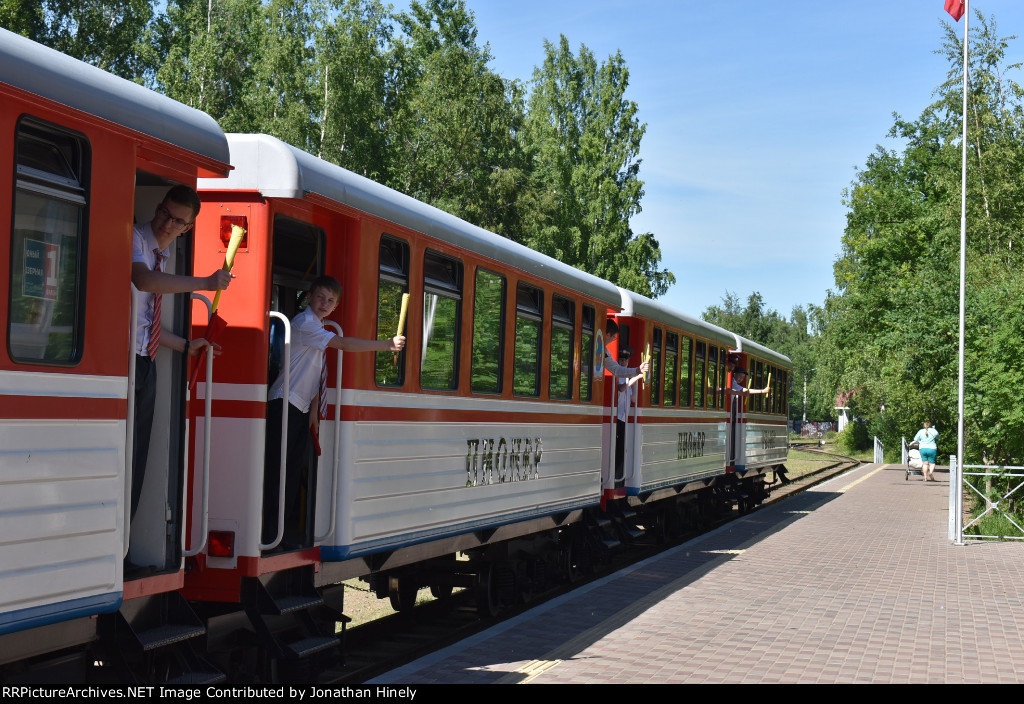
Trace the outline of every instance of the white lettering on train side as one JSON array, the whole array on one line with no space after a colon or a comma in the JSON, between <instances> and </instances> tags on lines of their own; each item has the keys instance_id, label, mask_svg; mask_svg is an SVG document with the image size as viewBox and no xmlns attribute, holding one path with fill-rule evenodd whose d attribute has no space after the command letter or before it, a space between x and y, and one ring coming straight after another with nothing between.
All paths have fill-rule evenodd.
<instances>
[{"instance_id":1,"label":"white lettering on train side","mask_svg":"<svg viewBox=\"0 0 1024 704\"><path fill-rule=\"evenodd\" d=\"M539 479L539 467L543 453L543 443L541 438L496 438L468 439L466 461L467 487Z\"/></svg>"},{"instance_id":2,"label":"white lettering on train side","mask_svg":"<svg viewBox=\"0 0 1024 704\"><path fill-rule=\"evenodd\" d=\"M705 432L702 431L698 432L679 432L677 443L677 459L685 459L704 456L705 437Z\"/></svg>"}]
</instances>

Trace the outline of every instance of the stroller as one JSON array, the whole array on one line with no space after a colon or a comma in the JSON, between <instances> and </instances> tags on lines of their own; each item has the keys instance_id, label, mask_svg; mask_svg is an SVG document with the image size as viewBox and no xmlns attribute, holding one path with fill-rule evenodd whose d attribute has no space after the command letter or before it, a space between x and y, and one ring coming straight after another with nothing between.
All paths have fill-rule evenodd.
<instances>
[{"instance_id":1,"label":"stroller","mask_svg":"<svg viewBox=\"0 0 1024 704\"><path fill-rule=\"evenodd\" d=\"M915 441L908 445L908 462L905 476L905 480L909 480L911 474L923 476L923 467L919 447L919 442Z\"/></svg>"}]
</instances>

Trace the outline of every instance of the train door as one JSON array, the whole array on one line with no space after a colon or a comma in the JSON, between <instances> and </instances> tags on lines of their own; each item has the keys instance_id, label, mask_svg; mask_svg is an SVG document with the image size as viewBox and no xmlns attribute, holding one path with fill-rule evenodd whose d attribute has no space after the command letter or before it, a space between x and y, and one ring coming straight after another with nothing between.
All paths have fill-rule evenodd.
<instances>
[{"instance_id":1,"label":"train door","mask_svg":"<svg viewBox=\"0 0 1024 704\"><path fill-rule=\"evenodd\" d=\"M129 536L129 570L126 574L127 579L157 572L177 570L181 562L182 505L185 458L185 400L187 373L187 356L162 345L155 359L156 379L156 398L148 453L138 506L131 524ZM175 184L151 173L139 171L136 176L134 220L137 224L148 223L169 189ZM190 298L187 294L167 295L161 298L161 326L187 339ZM187 234L172 242L164 272L191 275L192 237ZM132 458L126 457L127 475L132 476Z\"/></svg>"},{"instance_id":2,"label":"train door","mask_svg":"<svg viewBox=\"0 0 1024 704\"><path fill-rule=\"evenodd\" d=\"M733 472L744 469L745 465L746 424L745 413L746 397L740 394L726 393L729 411L729 419L727 431L727 443L726 472ZM734 353L729 355L730 365L739 368L745 368L746 362L740 355ZM730 368L725 379L726 388L733 388L733 370Z\"/></svg>"},{"instance_id":3,"label":"train door","mask_svg":"<svg viewBox=\"0 0 1024 704\"><path fill-rule=\"evenodd\" d=\"M606 444L608 461L603 472L604 496L621 495L628 483L632 485L639 473L639 452L641 440L637 420L639 408L639 394L642 387L640 380L615 374L610 371L612 383L608 384L610 391L606 393L607 404L606 411L611 430L606 436L608 440ZM639 366L641 357L630 345L631 330L624 320L620 322L614 353L609 349L608 354L619 366L629 368Z\"/></svg>"},{"instance_id":4,"label":"train door","mask_svg":"<svg viewBox=\"0 0 1024 704\"><path fill-rule=\"evenodd\" d=\"M299 476L285 478L285 512L283 534L279 536L279 522L281 422L280 413L286 407L283 402L280 409L273 409L268 401L267 434L276 433L278 442L268 441L269 453L264 462L264 494L262 543L273 546L267 551L293 549L312 546L315 523L314 509L316 501L318 456L313 442L308 444L301 458L302 469ZM323 255L326 237L323 229L283 215L276 215L273 222L271 289L271 310L280 313L291 320L306 308L310 282L323 273ZM268 390L283 371L284 357L285 324L274 317L271 322L268 361ZM308 428L291 428L287 431L290 437L308 435ZM297 493L298 513L287 508ZM317 413L318 409L310 408L309 413Z\"/></svg>"}]
</instances>

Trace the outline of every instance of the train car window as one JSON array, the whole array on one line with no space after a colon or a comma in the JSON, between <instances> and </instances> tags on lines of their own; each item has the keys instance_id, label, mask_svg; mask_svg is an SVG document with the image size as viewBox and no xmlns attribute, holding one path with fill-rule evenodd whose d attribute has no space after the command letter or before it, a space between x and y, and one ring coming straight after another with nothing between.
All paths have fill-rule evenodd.
<instances>
[{"instance_id":1,"label":"train car window","mask_svg":"<svg viewBox=\"0 0 1024 704\"><path fill-rule=\"evenodd\" d=\"M297 290L305 291L311 278L323 273L321 268L323 245L326 239L325 231L319 227L281 215L275 215L273 229L273 276L274 284ZM284 310L284 314L295 315L289 310Z\"/></svg>"},{"instance_id":2,"label":"train car window","mask_svg":"<svg viewBox=\"0 0 1024 704\"><path fill-rule=\"evenodd\" d=\"M549 366L549 399L572 399L573 354L575 311L575 305L573 301L555 294L552 298L551 315L551 332Z\"/></svg>"},{"instance_id":3,"label":"train car window","mask_svg":"<svg viewBox=\"0 0 1024 704\"><path fill-rule=\"evenodd\" d=\"M707 394L706 399L708 408L713 409L717 407L718 403L719 386L718 381L718 371L719 367L718 362L719 355L718 354L719 348L713 345L710 345L708 351L709 356L707 368Z\"/></svg>"},{"instance_id":4,"label":"train car window","mask_svg":"<svg viewBox=\"0 0 1024 704\"><path fill-rule=\"evenodd\" d=\"M471 390L478 393L500 393L502 389L502 376L505 329L506 278L484 269L477 269L474 308Z\"/></svg>"},{"instance_id":5,"label":"train car window","mask_svg":"<svg viewBox=\"0 0 1024 704\"><path fill-rule=\"evenodd\" d=\"M720 347L719 352L718 384L717 403L717 409L725 409L726 390L728 381L725 366L727 358L727 350Z\"/></svg>"},{"instance_id":6,"label":"train car window","mask_svg":"<svg viewBox=\"0 0 1024 704\"><path fill-rule=\"evenodd\" d=\"M513 374L513 393L518 396L540 396L540 358L542 339L543 305L543 290L519 282L517 289L517 303L515 345L515 358Z\"/></svg>"},{"instance_id":7,"label":"train car window","mask_svg":"<svg viewBox=\"0 0 1024 704\"><path fill-rule=\"evenodd\" d=\"M788 379L788 372L783 369L779 370L780 379L779 398L780 404L779 411L780 415L788 417L788 398L789 394Z\"/></svg>"},{"instance_id":8,"label":"train car window","mask_svg":"<svg viewBox=\"0 0 1024 704\"><path fill-rule=\"evenodd\" d=\"M706 352L707 346L705 342L697 341L696 345L694 371L694 406L697 408L704 408L705 404L705 381L704 383Z\"/></svg>"},{"instance_id":9,"label":"train car window","mask_svg":"<svg viewBox=\"0 0 1024 704\"><path fill-rule=\"evenodd\" d=\"M662 380L660 375L662 364L662 347L663 331L659 327L653 330L653 348L651 362L651 405L656 406L660 404L660 395Z\"/></svg>"},{"instance_id":10,"label":"train car window","mask_svg":"<svg viewBox=\"0 0 1024 704\"><path fill-rule=\"evenodd\" d=\"M676 406L678 370L678 347L679 337L677 333L669 332L666 335L665 365L663 402L664 406Z\"/></svg>"},{"instance_id":11,"label":"train car window","mask_svg":"<svg viewBox=\"0 0 1024 704\"><path fill-rule=\"evenodd\" d=\"M273 258L271 295L271 310L283 313L291 320L307 306L308 287L311 279L322 274L323 250L326 234L323 229L304 222L280 215L275 215L273 226ZM270 322L270 337L268 359L268 381L272 384L280 372L284 343L284 324L279 320L273 317Z\"/></svg>"},{"instance_id":12,"label":"train car window","mask_svg":"<svg viewBox=\"0 0 1024 704\"><path fill-rule=\"evenodd\" d=\"M84 136L29 118L22 118L17 127L15 151L16 172L14 185L10 261L8 351L12 360L23 363L73 365L81 360L84 331L85 269L89 191L90 145Z\"/></svg>"},{"instance_id":13,"label":"train car window","mask_svg":"<svg viewBox=\"0 0 1024 704\"><path fill-rule=\"evenodd\" d=\"M458 386L458 360L461 323L462 275L462 263L427 249L424 258L423 338L420 362L420 383L422 388L452 390Z\"/></svg>"},{"instance_id":14,"label":"train car window","mask_svg":"<svg viewBox=\"0 0 1024 704\"><path fill-rule=\"evenodd\" d=\"M408 292L409 270L409 248L407 242L384 234L381 239L379 257L378 307L377 320L377 340L389 339L395 335L400 317L402 294ZM394 352L377 352L375 362L375 378L378 386L402 386L405 380L405 349L398 356L396 365Z\"/></svg>"},{"instance_id":15,"label":"train car window","mask_svg":"<svg viewBox=\"0 0 1024 704\"><path fill-rule=\"evenodd\" d=\"M780 413L781 407L779 389L780 391L781 371L779 368L772 366L772 377L773 383L771 393L771 399L772 413L776 414Z\"/></svg>"},{"instance_id":16,"label":"train car window","mask_svg":"<svg viewBox=\"0 0 1024 704\"><path fill-rule=\"evenodd\" d=\"M691 371L692 365L693 343L691 339L684 336L681 340L681 346L679 360L680 394L680 407L687 407L691 405Z\"/></svg>"},{"instance_id":17,"label":"train car window","mask_svg":"<svg viewBox=\"0 0 1024 704\"><path fill-rule=\"evenodd\" d=\"M580 401L590 401L592 397L592 384L593 372L592 367L594 355L595 325L596 316L594 307L584 305L582 313L582 328L581 335L579 395Z\"/></svg>"},{"instance_id":18,"label":"train car window","mask_svg":"<svg viewBox=\"0 0 1024 704\"><path fill-rule=\"evenodd\" d=\"M764 383L763 362L757 361L755 365L756 370L753 387L759 389L764 387ZM764 407L764 394L759 394L753 398L755 398L754 410L758 412L762 412Z\"/></svg>"},{"instance_id":19,"label":"train car window","mask_svg":"<svg viewBox=\"0 0 1024 704\"><path fill-rule=\"evenodd\" d=\"M789 411L789 393L790 389L789 385L790 379L789 371L783 371L781 375L782 377L782 387L781 392L783 400L783 404L782 413L788 417Z\"/></svg>"},{"instance_id":20,"label":"train car window","mask_svg":"<svg viewBox=\"0 0 1024 704\"><path fill-rule=\"evenodd\" d=\"M763 362L759 364L759 370L761 373L761 388L768 387L769 365ZM765 413L770 412L769 394L762 394L761 399L760 410Z\"/></svg>"}]
</instances>

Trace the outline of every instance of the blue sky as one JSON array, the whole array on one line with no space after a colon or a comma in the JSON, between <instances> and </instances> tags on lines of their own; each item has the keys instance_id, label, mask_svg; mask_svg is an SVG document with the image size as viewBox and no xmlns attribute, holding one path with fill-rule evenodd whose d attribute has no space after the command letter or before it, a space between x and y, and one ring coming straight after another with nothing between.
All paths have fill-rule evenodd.
<instances>
[{"instance_id":1,"label":"blue sky","mask_svg":"<svg viewBox=\"0 0 1024 704\"><path fill-rule=\"evenodd\" d=\"M642 145L643 212L633 219L633 231L655 233L661 243L664 265L676 274L677 282L662 301L695 316L731 290L742 299L759 290L768 306L787 316L795 304L821 304L834 282L831 268L838 254L846 215L841 195L876 144L899 146L885 138L894 112L915 119L946 77L947 61L934 53L942 39L943 0L798 0L780 1L722 0L708 2L583 0L466 0L476 17L480 41L490 43L493 69L507 78L528 79L543 57L543 42L565 34L574 50L584 43L601 61L620 49L631 72L627 96L636 102L647 129ZM971 7L995 16L1001 36L1024 34L1023 0L974 0ZM1024 61L1024 39L1011 44L1009 60Z\"/></svg>"}]
</instances>

